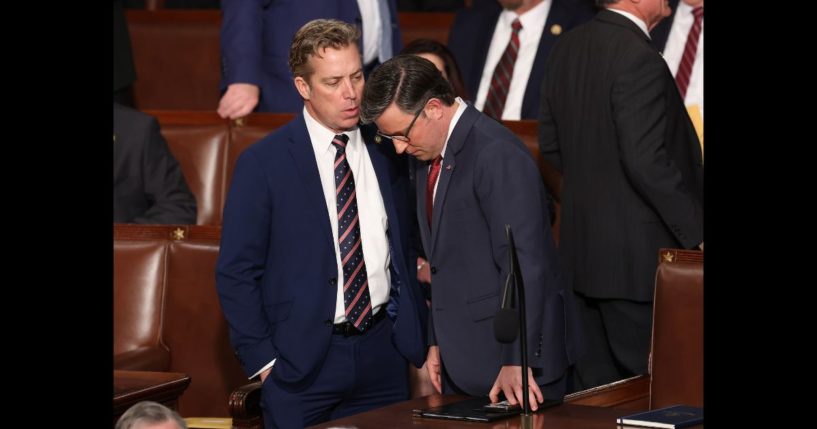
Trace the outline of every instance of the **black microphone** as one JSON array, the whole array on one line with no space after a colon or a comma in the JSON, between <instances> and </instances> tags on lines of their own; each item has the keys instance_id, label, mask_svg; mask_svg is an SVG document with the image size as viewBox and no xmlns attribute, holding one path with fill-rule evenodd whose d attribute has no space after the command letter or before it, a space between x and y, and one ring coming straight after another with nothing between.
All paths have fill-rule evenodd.
<instances>
[{"instance_id":1,"label":"black microphone","mask_svg":"<svg viewBox=\"0 0 817 429\"><path fill-rule=\"evenodd\" d=\"M513 298L515 297L513 288L514 278L513 269L506 278L500 309L495 316L493 324L495 337L500 343L506 344L513 343L518 336L519 330L519 317L518 313L514 308Z\"/></svg>"},{"instance_id":2,"label":"black microphone","mask_svg":"<svg viewBox=\"0 0 817 429\"><path fill-rule=\"evenodd\" d=\"M527 416L531 415L528 381L528 367L526 322L524 285L512 232L510 225L504 225L509 249L509 273L506 279L500 309L494 319L494 333L497 340L505 344L514 342L519 334L521 336L520 341L523 415ZM519 301L518 312L516 308L516 295Z\"/></svg>"}]
</instances>

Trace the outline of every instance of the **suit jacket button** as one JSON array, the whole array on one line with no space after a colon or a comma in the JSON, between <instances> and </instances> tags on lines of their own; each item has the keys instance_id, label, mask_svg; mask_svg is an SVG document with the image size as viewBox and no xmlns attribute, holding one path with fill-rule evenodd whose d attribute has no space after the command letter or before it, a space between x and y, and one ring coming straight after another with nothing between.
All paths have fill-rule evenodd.
<instances>
[{"instance_id":1,"label":"suit jacket button","mask_svg":"<svg viewBox=\"0 0 817 429\"><path fill-rule=\"evenodd\" d=\"M432 266L431 268L431 272L432 274L436 274L437 270L436 266Z\"/></svg>"},{"instance_id":2,"label":"suit jacket button","mask_svg":"<svg viewBox=\"0 0 817 429\"><path fill-rule=\"evenodd\" d=\"M331 278L329 281L329 285L332 286L336 286L337 282L337 278Z\"/></svg>"}]
</instances>

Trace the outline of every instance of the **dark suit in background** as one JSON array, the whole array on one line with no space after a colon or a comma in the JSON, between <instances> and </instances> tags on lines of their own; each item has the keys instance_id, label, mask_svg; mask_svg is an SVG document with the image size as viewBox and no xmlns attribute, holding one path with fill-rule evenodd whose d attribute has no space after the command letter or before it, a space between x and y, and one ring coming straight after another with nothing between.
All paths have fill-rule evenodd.
<instances>
[{"instance_id":1,"label":"dark suit in background","mask_svg":"<svg viewBox=\"0 0 817 429\"><path fill-rule=\"evenodd\" d=\"M703 241L703 168L700 147L693 127L665 61L650 44L647 36L634 22L615 12L603 9L592 21L564 35L554 47L549 58L543 90L539 134L541 151L545 159L563 173L562 214L560 249L572 271L574 287L579 299L588 340L588 353L577 364L578 388L587 388L637 374L646 373L651 329L651 314L658 249L662 247L693 248Z\"/></svg>"},{"instance_id":2,"label":"dark suit in background","mask_svg":"<svg viewBox=\"0 0 817 429\"><path fill-rule=\"evenodd\" d=\"M293 86L288 60L291 43L295 34L305 23L318 18L342 20L362 28L361 13L355 0L309 0L287 1L265 0L222 1L223 21L221 35L222 73L221 92L225 91L230 84L239 83L253 84L260 88L259 102L254 111L263 112L298 112L302 107L302 100ZM393 55L402 49L401 34L399 30L395 0L387 0L391 22Z\"/></svg>"},{"instance_id":3,"label":"dark suit in background","mask_svg":"<svg viewBox=\"0 0 817 429\"><path fill-rule=\"evenodd\" d=\"M186 183L178 162L173 156L159 130L159 125L154 118L141 112L113 103L113 144L114 204L113 223L165 224L196 224L196 202Z\"/></svg>"},{"instance_id":4,"label":"dark suit in background","mask_svg":"<svg viewBox=\"0 0 817 429\"><path fill-rule=\"evenodd\" d=\"M449 33L448 46L453 53L461 70L466 87L474 100L476 100L489 49L498 18L503 9L495 0L476 2L473 7L459 10ZM538 119L541 83L544 75L545 62L550 51L560 34L592 18L594 12L588 3L571 0L553 0L530 74L523 101L520 119ZM557 23L561 32L555 35L552 29Z\"/></svg>"}]
</instances>

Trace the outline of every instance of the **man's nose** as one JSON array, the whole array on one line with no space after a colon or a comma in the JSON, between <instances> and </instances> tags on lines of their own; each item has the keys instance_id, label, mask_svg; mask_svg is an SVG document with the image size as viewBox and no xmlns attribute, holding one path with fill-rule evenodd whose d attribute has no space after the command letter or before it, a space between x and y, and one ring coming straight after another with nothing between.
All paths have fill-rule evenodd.
<instances>
[{"instance_id":1,"label":"man's nose","mask_svg":"<svg viewBox=\"0 0 817 429\"><path fill-rule=\"evenodd\" d=\"M396 140L393 140L394 145L397 153L400 154L404 153L407 147L407 143Z\"/></svg>"}]
</instances>

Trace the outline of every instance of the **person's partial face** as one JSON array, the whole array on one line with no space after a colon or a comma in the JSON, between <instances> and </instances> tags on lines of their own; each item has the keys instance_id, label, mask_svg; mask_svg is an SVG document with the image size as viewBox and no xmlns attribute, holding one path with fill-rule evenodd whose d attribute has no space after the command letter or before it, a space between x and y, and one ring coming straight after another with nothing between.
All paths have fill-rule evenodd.
<instances>
[{"instance_id":1,"label":"person's partial face","mask_svg":"<svg viewBox=\"0 0 817 429\"><path fill-rule=\"evenodd\" d=\"M448 76L445 70L445 64L443 59L435 54L429 53L420 53L415 55L417 56L426 59L432 62L435 66L441 73L446 80L448 80Z\"/></svg>"},{"instance_id":2,"label":"person's partial face","mask_svg":"<svg viewBox=\"0 0 817 429\"><path fill-rule=\"evenodd\" d=\"M682 0L683 2L692 7L702 6L704 1L705 0Z\"/></svg>"},{"instance_id":3,"label":"person's partial face","mask_svg":"<svg viewBox=\"0 0 817 429\"><path fill-rule=\"evenodd\" d=\"M440 128L440 101L432 98L420 112L410 113L403 112L393 103L374 121L378 128L381 135L393 136L392 141L398 154L407 153L422 161L429 161L441 154L447 133L447 128L442 134Z\"/></svg>"},{"instance_id":4,"label":"person's partial face","mask_svg":"<svg viewBox=\"0 0 817 429\"><path fill-rule=\"evenodd\" d=\"M308 81L302 77L295 77L296 88L304 100L306 108L313 117L319 122L336 133L341 133L352 129L357 126L359 118L359 106L364 84L364 79L359 52L356 45L351 44L340 49L327 48L321 51L319 56L315 55L310 57L309 62L313 73L307 77Z\"/></svg>"},{"instance_id":5,"label":"person's partial face","mask_svg":"<svg viewBox=\"0 0 817 429\"><path fill-rule=\"evenodd\" d=\"M667 0L642 0L640 3L636 4L636 8L638 8L649 30L651 30L663 19L671 15L672 10Z\"/></svg>"}]
</instances>

